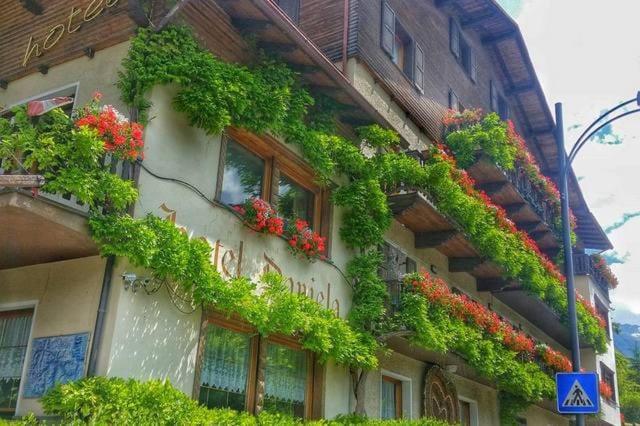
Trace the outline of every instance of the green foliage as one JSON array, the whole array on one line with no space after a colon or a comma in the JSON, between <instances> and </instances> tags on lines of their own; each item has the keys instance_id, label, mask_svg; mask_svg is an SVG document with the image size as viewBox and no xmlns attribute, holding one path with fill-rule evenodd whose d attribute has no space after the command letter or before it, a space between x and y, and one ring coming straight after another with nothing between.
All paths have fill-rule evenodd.
<instances>
[{"instance_id":1,"label":"green foliage","mask_svg":"<svg viewBox=\"0 0 640 426\"><path fill-rule=\"evenodd\" d=\"M640 423L640 358L638 352L633 359L628 359L621 352L616 352L616 371L617 381L621 410L626 422L633 423Z\"/></svg>"},{"instance_id":2,"label":"green foliage","mask_svg":"<svg viewBox=\"0 0 640 426\"><path fill-rule=\"evenodd\" d=\"M44 409L47 414L60 416L64 424L82 425L86 424L97 425L202 425L239 426L292 426L296 425L331 426L361 424L367 426L446 426L447 423L435 420L423 419L412 421L394 421L372 420L355 416L343 416L332 420L304 421L280 414L264 412L257 416L253 416L246 412L238 412L228 409L207 409L173 387L166 381L155 381L141 382L116 378L92 377L78 381L56 386L42 398ZM32 417L30 422L25 424L37 424Z\"/></svg>"},{"instance_id":3,"label":"green foliage","mask_svg":"<svg viewBox=\"0 0 640 426\"><path fill-rule=\"evenodd\" d=\"M319 355L322 360L332 359L340 364L357 366L363 368L376 368L376 343L365 334L350 327L347 322L335 316L334 312L321 306L310 298L290 291L279 275L265 274L260 282L262 291L258 294L254 283L245 277L224 280L211 263L211 247L204 239L196 238L191 239L171 222L149 215L142 219L135 219L129 215L112 215L92 216L90 223L93 238L99 246L102 254L127 257L134 265L152 269L156 278L169 280L178 284L186 291L192 292L195 303L214 306L228 315L237 314L255 327L260 334L267 335L278 333L286 335L300 335L302 346Z\"/></svg>"},{"instance_id":4,"label":"green foliage","mask_svg":"<svg viewBox=\"0 0 640 426\"><path fill-rule=\"evenodd\" d=\"M43 116L36 118L28 117L25 106L14 109L14 119L0 118L0 159L4 159L1 165L6 171L19 170L23 167L28 171L43 175L46 180L43 190L52 193L71 193L81 201L88 204L93 211L106 205L115 211L122 211L137 198L137 192L131 181L124 180L109 172L109 165L101 165L104 152L103 143L96 131L85 128L77 129L70 118L60 109L55 109Z\"/></svg>"},{"instance_id":5,"label":"green foliage","mask_svg":"<svg viewBox=\"0 0 640 426\"><path fill-rule=\"evenodd\" d=\"M518 426L517 418L524 412L529 404L519 396L506 392L499 392L500 412L500 421L502 426Z\"/></svg>"},{"instance_id":6,"label":"green foliage","mask_svg":"<svg viewBox=\"0 0 640 426\"><path fill-rule=\"evenodd\" d=\"M461 167L466 168L470 166L475 162L480 150L486 155L495 163L506 170L512 170L515 164L517 147L508 142L506 123L502 121L497 113L490 113L479 122L462 127L450 133L446 137L446 142L455 154L458 162Z\"/></svg>"},{"instance_id":7,"label":"green foliage","mask_svg":"<svg viewBox=\"0 0 640 426\"><path fill-rule=\"evenodd\" d=\"M554 398L555 387L553 379L541 370L538 365L530 361L520 359L517 352L508 349L496 338L486 335L480 328L470 325L451 315L441 305L431 304L424 296L406 291L402 296L400 316L403 324L415 333L412 337L413 343L443 354L452 352L459 355L481 375L494 381L500 390L517 395L526 403L534 403L542 399Z\"/></svg>"},{"instance_id":8,"label":"green foliage","mask_svg":"<svg viewBox=\"0 0 640 426\"><path fill-rule=\"evenodd\" d=\"M467 194L454 178L451 164L434 155L425 166L404 154L392 151L400 139L394 132L373 125L358 129L361 142L354 143L334 134L334 122L330 114L316 114L323 104L332 104L325 99L315 106L307 91L300 87L295 74L283 65L268 60L251 67L225 63L201 48L185 28L169 28L157 33L143 29L134 41L119 83L125 101L144 110L148 108L144 95L156 84L178 83L180 89L174 100L176 109L185 113L192 124L210 133L218 133L228 126L241 127L257 133L271 132L298 146L322 183L341 174L345 183L334 191L333 202L345 210L340 235L347 246L360 250L361 254L350 261L348 274L353 285L354 299L350 320L361 332L342 342L353 342L332 348L333 337L326 338L323 325L308 325L301 318L312 309L307 300L292 301L293 296L275 283L275 278L266 278L270 289L258 297L252 291L252 284L245 279L236 279L231 287L217 276L204 272L196 274L199 278L183 277L180 272L187 261L180 253L148 254L149 248L123 247L130 235L112 236L113 228L100 237L99 227L94 230L103 249L153 267L193 289L199 299L230 312L238 312L264 334L275 331L302 332L305 346L321 353L325 344L336 359L362 366L375 364L367 357L377 345L375 339L401 325L410 327L421 345L440 352L453 351L462 354L479 373L496 381L505 392L524 393L526 401L533 402L552 395L552 380L530 361L516 359L515 354L483 336L480 332L447 317L426 305L424 301L406 300L403 312L392 321L385 317L386 287L376 274L380 259L370 251L382 239L392 220L385 193L412 187L430 195L438 209L456 221L481 254L502 267L507 277L519 280L530 293L550 304L561 316L566 310L566 289L546 271L537 254L525 246L517 235L500 227L495 212L477 199ZM512 168L516 153L511 144L506 144L507 128L494 113L450 140L463 163L471 163L479 146L504 169ZM594 317L579 307L581 334L601 351L607 340ZM366 348L367 360L353 359L359 343ZM265 308L255 309L253 305L281 307L267 318ZM178 245L189 239L172 236L163 238ZM140 237L156 241L163 239L145 231ZM366 157L361 150L364 145L371 153ZM293 313L289 316L279 316L288 310ZM205 263L198 255L196 264ZM312 313L322 317L325 311Z\"/></svg>"}]
</instances>

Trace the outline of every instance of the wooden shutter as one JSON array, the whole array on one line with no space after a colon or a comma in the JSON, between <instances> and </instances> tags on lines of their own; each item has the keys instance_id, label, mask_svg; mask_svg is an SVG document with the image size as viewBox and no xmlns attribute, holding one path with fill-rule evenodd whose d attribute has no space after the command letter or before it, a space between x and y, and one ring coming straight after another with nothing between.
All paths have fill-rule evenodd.
<instances>
[{"instance_id":1,"label":"wooden shutter","mask_svg":"<svg viewBox=\"0 0 640 426\"><path fill-rule=\"evenodd\" d=\"M416 42L414 48L414 72L413 74L415 87L416 86L422 93L424 85L424 52L420 44Z\"/></svg>"},{"instance_id":2,"label":"wooden shutter","mask_svg":"<svg viewBox=\"0 0 640 426\"><path fill-rule=\"evenodd\" d=\"M460 58L460 30L456 21L452 18L450 18L450 47L451 51L456 58Z\"/></svg>"},{"instance_id":3,"label":"wooden shutter","mask_svg":"<svg viewBox=\"0 0 640 426\"><path fill-rule=\"evenodd\" d=\"M449 91L449 108L456 111L459 111L459 100L457 96L451 88Z\"/></svg>"},{"instance_id":4,"label":"wooden shutter","mask_svg":"<svg viewBox=\"0 0 640 426\"><path fill-rule=\"evenodd\" d=\"M396 20L395 13L386 1L383 1L382 6L382 13L381 36L381 46L384 51L388 54L393 57L394 53L395 37L395 22Z\"/></svg>"},{"instance_id":5,"label":"wooden shutter","mask_svg":"<svg viewBox=\"0 0 640 426\"><path fill-rule=\"evenodd\" d=\"M475 83L477 80L477 58L474 50L470 49L469 54L469 76L471 80Z\"/></svg>"},{"instance_id":6,"label":"wooden shutter","mask_svg":"<svg viewBox=\"0 0 640 426\"><path fill-rule=\"evenodd\" d=\"M490 109L494 112L498 112L499 105L498 104L498 96L499 96L493 80L490 80Z\"/></svg>"}]
</instances>

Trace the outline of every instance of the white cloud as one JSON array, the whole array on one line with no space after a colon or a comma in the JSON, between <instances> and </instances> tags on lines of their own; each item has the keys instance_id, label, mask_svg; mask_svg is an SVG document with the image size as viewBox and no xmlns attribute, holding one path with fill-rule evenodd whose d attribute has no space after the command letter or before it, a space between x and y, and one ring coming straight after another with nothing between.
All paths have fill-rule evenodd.
<instances>
[{"instance_id":1,"label":"white cloud","mask_svg":"<svg viewBox=\"0 0 640 426\"><path fill-rule=\"evenodd\" d=\"M640 50L637 43L637 19L640 14L640 2L633 0L524 0L516 19L522 31L539 78L551 107L558 101L563 102L566 127L592 122L602 111L632 97L640 88ZM605 228L626 213L640 210L640 190L638 177L640 169L640 113L621 120L613 125L614 133L622 138L622 145L606 146L591 142L581 152L574 165L577 176L584 176L580 183L592 211ZM612 266L622 284L613 292L614 304L640 314L640 285L636 282L640 277L640 220L632 221L610 235L617 252L632 254L628 263ZM571 143L583 130L582 126L567 133L567 144Z\"/></svg>"}]
</instances>

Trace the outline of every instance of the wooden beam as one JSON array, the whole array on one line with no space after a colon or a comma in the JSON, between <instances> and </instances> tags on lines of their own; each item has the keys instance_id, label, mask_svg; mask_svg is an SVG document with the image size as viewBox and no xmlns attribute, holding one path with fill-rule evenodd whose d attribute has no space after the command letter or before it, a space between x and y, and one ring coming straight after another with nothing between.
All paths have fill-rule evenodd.
<instances>
[{"instance_id":1,"label":"wooden beam","mask_svg":"<svg viewBox=\"0 0 640 426\"><path fill-rule=\"evenodd\" d=\"M256 32L264 30L269 28L273 25L268 21L264 20L250 19L236 18L232 18L232 25L242 32Z\"/></svg>"},{"instance_id":2,"label":"wooden beam","mask_svg":"<svg viewBox=\"0 0 640 426\"><path fill-rule=\"evenodd\" d=\"M44 9L42 5L36 0L20 0L20 1L25 9L35 15L40 15L43 13Z\"/></svg>"},{"instance_id":3,"label":"wooden beam","mask_svg":"<svg viewBox=\"0 0 640 426\"><path fill-rule=\"evenodd\" d=\"M479 184L479 189L485 192L487 195L492 196L498 193L499 193L506 188L509 184L508 182L489 182L491 183L487 183L480 185Z\"/></svg>"},{"instance_id":4,"label":"wooden beam","mask_svg":"<svg viewBox=\"0 0 640 426\"><path fill-rule=\"evenodd\" d=\"M463 29L471 27L482 23L495 17L496 15L496 9L491 9L490 11L479 14L463 20L461 20L460 24Z\"/></svg>"},{"instance_id":5,"label":"wooden beam","mask_svg":"<svg viewBox=\"0 0 640 426\"><path fill-rule=\"evenodd\" d=\"M554 132L555 129L552 127L549 128L539 129L534 130L533 128L531 131L531 135L535 136L546 135Z\"/></svg>"},{"instance_id":6,"label":"wooden beam","mask_svg":"<svg viewBox=\"0 0 640 426\"><path fill-rule=\"evenodd\" d=\"M457 235L457 231L453 230L449 230L445 231L423 232L415 233L415 248L421 249L422 248L434 248L439 246L445 243Z\"/></svg>"},{"instance_id":7,"label":"wooden beam","mask_svg":"<svg viewBox=\"0 0 640 426\"><path fill-rule=\"evenodd\" d=\"M45 183L45 178L40 175L0 175L0 187L23 188L31 188L42 187Z\"/></svg>"},{"instance_id":8,"label":"wooden beam","mask_svg":"<svg viewBox=\"0 0 640 426\"><path fill-rule=\"evenodd\" d=\"M482 38L482 44L486 45L490 44L494 44L507 40L514 38L518 32L514 29L512 29L499 34Z\"/></svg>"},{"instance_id":9,"label":"wooden beam","mask_svg":"<svg viewBox=\"0 0 640 426\"><path fill-rule=\"evenodd\" d=\"M474 270L478 266L483 263L482 259L478 257L460 257L458 258L449 258L449 272L470 272Z\"/></svg>"},{"instance_id":10,"label":"wooden beam","mask_svg":"<svg viewBox=\"0 0 640 426\"><path fill-rule=\"evenodd\" d=\"M258 43L258 47L270 52L273 52L281 54L285 54L294 52L297 48L296 44L288 43L279 43L262 41Z\"/></svg>"},{"instance_id":11,"label":"wooden beam","mask_svg":"<svg viewBox=\"0 0 640 426\"><path fill-rule=\"evenodd\" d=\"M535 231L535 229L539 227L541 223L541 222L537 221L533 221L531 222L517 222L516 225L518 228L528 233Z\"/></svg>"},{"instance_id":12,"label":"wooden beam","mask_svg":"<svg viewBox=\"0 0 640 426\"><path fill-rule=\"evenodd\" d=\"M537 240L544 238L550 232L547 230L541 230L543 231L538 231L530 232L529 234L532 239Z\"/></svg>"},{"instance_id":13,"label":"wooden beam","mask_svg":"<svg viewBox=\"0 0 640 426\"><path fill-rule=\"evenodd\" d=\"M317 66L312 64L289 64L289 68L293 69L292 70L302 74L309 74L319 72L322 70Z\"/></svg>"},{"instance_id":14,"label":"wooden beam","mask_svg":"<svg viewBox=\"0 0 640 426\"><path fill-rule=\"evenodd\" d=\"M488 278L486 279L478 279L476 282L477 291L482 292L490 292L499 291L508 286L509 284L507 281L501 278Z\"/></svg>"},{"instance_id":15,"label":"wooden beam","mask_svg":"<svg viewBox=\"0 0 640 426\"><path fill-rule=\"evenodd\" d=\"M526 82L528 83L513 86L506 91L508 96L516 95L519 94L535 90L537 86L532 82Z\"/></svg>"},{"instance_id":16,"label":"wooden beam","mask_svg":"<svg viewBox=\"0 0 640 426\"><path fill-rule=\"evenodd\" d=\"M509 216L511 216L519 213L527 206L526 203L515 203L511 204L505 205L503 207Z\"/></svg>"}]
</instances>

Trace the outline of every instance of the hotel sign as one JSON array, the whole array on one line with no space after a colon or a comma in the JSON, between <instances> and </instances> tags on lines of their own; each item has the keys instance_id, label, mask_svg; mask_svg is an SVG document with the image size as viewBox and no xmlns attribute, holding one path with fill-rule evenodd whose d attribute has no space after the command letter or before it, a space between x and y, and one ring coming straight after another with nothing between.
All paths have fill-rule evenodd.
<instances>
[{"instance_id":1,"label":"hotel sign","mask_svg":"<svg viewBox=\"0 0 640 426\"><path fill-rule=\"evenodd\" d=\"M48 28L46 32L38 36L29 35L26 49L22 63L24 68L33 56L39 57L46 51L54 47L63 37L76 32L81 28L84 22L89 22L95 19L99 16L107 9L115 6L119 0L91 0L85 2L84 7L71 6L65 19Z\"/></svg>"}]
</instances>

